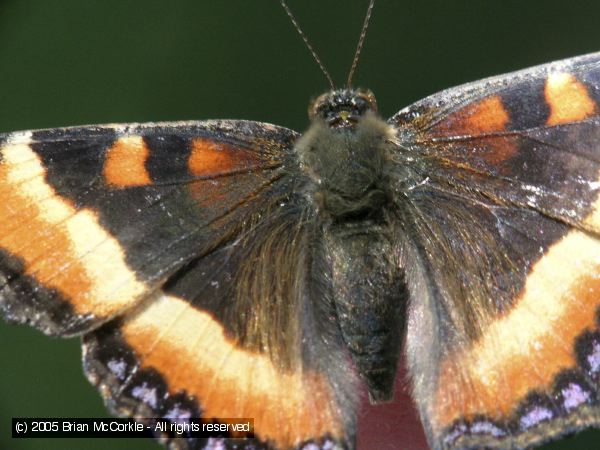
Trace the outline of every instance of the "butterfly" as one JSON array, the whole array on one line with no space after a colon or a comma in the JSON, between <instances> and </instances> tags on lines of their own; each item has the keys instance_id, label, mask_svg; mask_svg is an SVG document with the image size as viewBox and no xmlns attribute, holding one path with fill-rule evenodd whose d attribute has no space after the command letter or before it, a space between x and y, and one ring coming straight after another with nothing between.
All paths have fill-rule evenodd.
<instances>
[{"instance_id":1,"label":"butterfly","mask_svg":"<svg viewBox=\"0 0 600 450\"><path fill-rule=\"evenodd\" d=\"M378 117L373 93L345 88L319 97L311 110L312 126L304 135L265 123L230 121L83 127L6 134L1 139L3 290L0 306L8 320L29 323L54 336L83 335L86 374L100 389L112 409L125 415L179 417L255 417L257 440L247 445L279 448L352 448L357 384L365 383L373 401L389 400L399 352L404 338L415 396L432 448L526 447L595 423L598 345L597 321L598 149L599 57L596 53L444 91L406 108L386 121ZM173 442L172 446L245 445L239 442Z\"/></svg>"}]
</instances>

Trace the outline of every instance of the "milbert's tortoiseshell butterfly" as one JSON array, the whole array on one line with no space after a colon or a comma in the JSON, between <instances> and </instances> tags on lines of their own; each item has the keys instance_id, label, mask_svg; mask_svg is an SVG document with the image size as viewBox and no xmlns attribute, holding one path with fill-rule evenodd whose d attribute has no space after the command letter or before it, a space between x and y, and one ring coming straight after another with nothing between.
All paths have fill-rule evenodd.
<instances>
[{"instance_id":1,"label":"milbert's tortoiseshell butterfly","mask_svg":"<svg viewBox=\"0 0 600 450\"><path fill-rule=\"evenodd\" d=\"M435 94L383 121L372 92L348 86L322 95L310 107L311 126L303 135L275 125L239 120L222 120L78 127L0 134L0 308L7 321L29 324L55 336L83 336L84 370L115 413L138 417L255 418L254 440L174 439L167 444L174 449L355 449L357 393L363 383L373 403L391 400L400 352L404 349L414 397L431 449L522 449L600 423L600 52L479 81Z\"/></svg>"}]
</instances>

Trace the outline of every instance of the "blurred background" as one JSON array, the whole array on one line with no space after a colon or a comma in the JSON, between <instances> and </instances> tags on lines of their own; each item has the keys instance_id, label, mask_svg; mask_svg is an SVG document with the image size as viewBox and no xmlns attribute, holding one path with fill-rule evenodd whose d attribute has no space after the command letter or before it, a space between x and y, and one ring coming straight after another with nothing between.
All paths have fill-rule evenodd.
<instances>
[{"instance_id":1,"label":"blurred background","mask_svg":"<svg viewBox=\"0 0 600 450\"><path fill-rule=\"evenodd\" d=\"M0 0L0 132L81 124L217 118L242 118L275 123L301 131L307 127L306 111L309 100L328 88L326 81L276 0L230 0L218 2L194 0L106 0L98 1L62 0ZM411 1L378 0L354 84L374 90L383 116L389 116L412 102L444 88L549 61L600 50L600 2L528 1L508 0L492 2L445 0ZM99 395L81 373L79 340L51 340L32 330L0 323L0 449L159 449L159 445L143 440L66 440L9 440L10 417L99 417L108 416ZM290 6L337 83L345 82L368 1L289 0ZM596 448L600 433L593 431L547 446L546 450ZM383 434L396 428L394 412L388 409L379 424ZM414 449L390 438L378 448ZM415 449L421 431L415 427Z\"/></svg>"}]
</instances>

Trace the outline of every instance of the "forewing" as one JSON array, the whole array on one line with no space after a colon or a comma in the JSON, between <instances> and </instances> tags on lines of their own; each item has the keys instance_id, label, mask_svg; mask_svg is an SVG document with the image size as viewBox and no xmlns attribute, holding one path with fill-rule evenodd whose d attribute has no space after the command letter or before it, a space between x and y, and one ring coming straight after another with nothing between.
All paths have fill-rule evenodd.
<instances>
[{"instance_id":1,"label":"forewing","mask_svg":"<svg viewBox=\"0 0 600 450\"><path fill-rule=\"evenodd\" d=\"M398 128L398 137L407 154L419 159L428 176L434 177L444 184L482 194L500 202L539 211L548 216L590 230L599 230L590 216L599 190L598 169L600 158L598 153L600 98L600 54L591 55L561 61L451 89L427 98L396 114L388 121Z\"/></svg>"},{"instance_id":2,"label":"forewing","mask_svg":"<svg viewBox=\"0 0 600 450\"><path fill-rule=\"evenodd\" d=\"M407 261L408 281L412 292L407 345L416 398L433 448L524 448L600 422L599 379L600 332L597 318L600 293L600 54L592 54L466 85L434 95L398 113L388 121L397 128L398 152L394 155L400 220L408 238L403 239L402 252Z\"/></svg>"},{"instance_id":3,"label":"forewing","mask_svg":"<svg viewBox=\"0 0 600 450\"><path fill-rule=\"evenodd\" d=\"M9 320L29 323L50 334L66 335L84 332L136 305L156 289L183 264L234 237L242 221L250 220L269 205L286 196L286 183L291 182L282 169L296 136L294 132L268 125L242 121L216 121L68 128L0 135L0 216L1 283L0 307Z\"/></svg>"}]
</instances>

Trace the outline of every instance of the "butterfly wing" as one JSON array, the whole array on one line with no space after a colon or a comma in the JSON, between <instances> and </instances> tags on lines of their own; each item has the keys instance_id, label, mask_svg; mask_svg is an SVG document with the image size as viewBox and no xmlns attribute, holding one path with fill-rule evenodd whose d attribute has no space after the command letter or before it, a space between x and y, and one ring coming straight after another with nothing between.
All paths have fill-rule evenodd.
<instances>
[{"instance_id":1,"label":"butterfly wing","mask_svg":"<svg viewBox=\"0 0 600 450\"><path fill-rule=\"evenodd\" d=\"M252 133L259 127L246 123L215 122L72 128L11 134L2 137L2 212L3 286L1 306L8 318L19 322L28 321L50 334L71 334L87 330L136 304L179 267L195 255L205 252L232 232L247 210L261 210L261 203L278 194L284 153L275 149L294 138L293 132L273 130L270 145L259 146Z\"/></svg>"},{"instance_id":2,"label":"butterfly wing","mask_svg":"<svg viewBox=\"0 0 600 450\"><path fill-rule=\"evenodd\" d=\"M110 407L121 414L138 417L166 417L176 422L192 417L255 419L256 441L232 441L240 448L294 448L302 444L350 446L352 421L342 418L345 364L336 354L337 338L328 323L308 320L321 312L302 297L310 268L319 266L305 249L311 247L307 216L311 214L297 188L302 182L291 148L298 135L288 129L242 120L68 128L9 134L0 137L0 188L2 192L0 236L2 289L0 307L7 320L30 323L46 333L63 336L84 335L84 365L89 379L98 386ZM229 448L229 442L216 439L176 439L169 444L174 448ZM312 351L330 354L317 365Z\"/></svg>"},{"instance_id":3,"label":"butterfly wing","mask_svg":"<svg viewBox=\"0 0 600 450\"><path fill-rule=\"evenodd\" d=\"M600 291L600 54L591 54L473 83L436 94L407 108L388 120L397 130L398 149L394 157L402 227L414 238L402 240L402 252L412 265L406 270L412 296L407 341L409 367L419 408L433 448L524 448L588 426L600 425L599 383L600 331L598 320Z\"/></svg>"}]
</instances>

